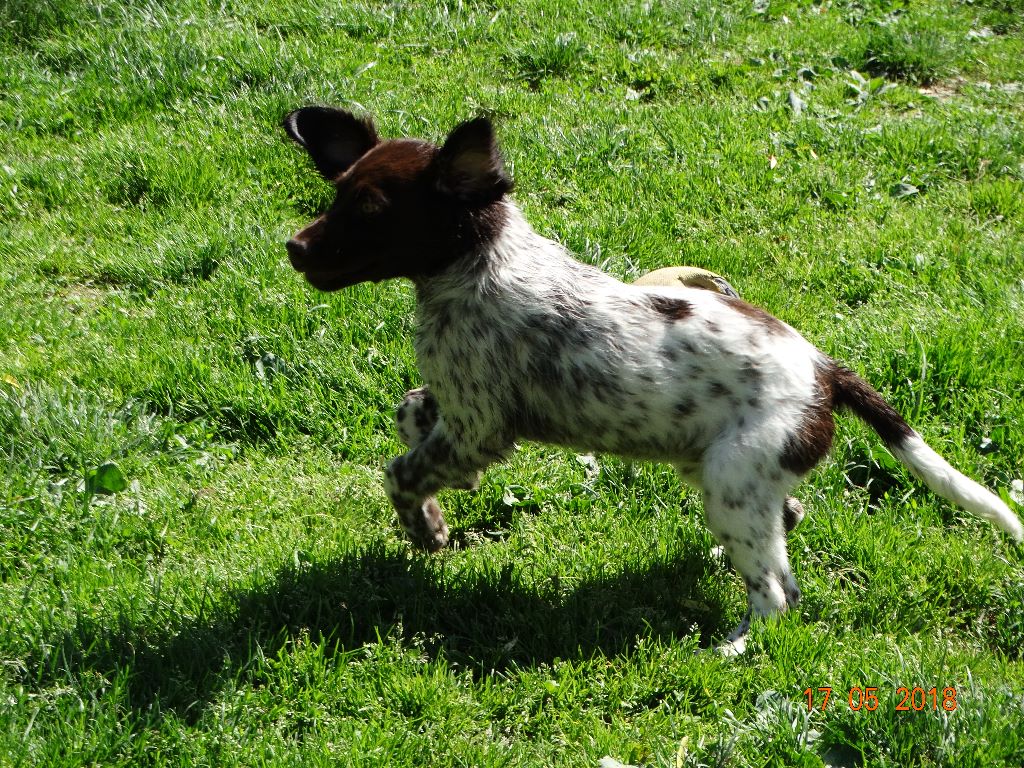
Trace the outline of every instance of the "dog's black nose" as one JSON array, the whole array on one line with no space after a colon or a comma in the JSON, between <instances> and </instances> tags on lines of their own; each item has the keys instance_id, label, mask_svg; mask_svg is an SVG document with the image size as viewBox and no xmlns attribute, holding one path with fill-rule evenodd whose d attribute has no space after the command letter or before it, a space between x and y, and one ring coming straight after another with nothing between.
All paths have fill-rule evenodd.
<instances>
[{"instance_id":1,"label":"dog's black nose","mask_svg":"<svg viewBox=\"0 0 1024 768\"><path fill-rule=\"evenodd\" d=\"M307 253L307 244L294 238L287 241L286 246L290 261L293 267L298 270L301 270L305 262L305 258Z\"/></svg>"}]
</instances>

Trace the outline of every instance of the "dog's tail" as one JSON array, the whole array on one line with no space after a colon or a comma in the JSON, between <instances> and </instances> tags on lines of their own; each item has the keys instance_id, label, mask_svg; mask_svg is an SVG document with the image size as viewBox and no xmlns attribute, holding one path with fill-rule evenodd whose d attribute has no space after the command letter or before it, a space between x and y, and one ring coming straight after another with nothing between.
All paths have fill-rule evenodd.
<instances>
[{"instance_id":1,"label":"dog's tail","mask_svg":"<svg viewBox=\"0 0 1024 768\"><path fill-rule=\"evenodd\" d=\"M848 408L877 432L893 454L935 493L990 521L1009 534L1018 542L1024 541L1024 528L1018 518L1001 499L954 468L929 446L915 430L866 382L849 369L837 366L832 370L833 408Z\"/></svg>"}]
</instances>

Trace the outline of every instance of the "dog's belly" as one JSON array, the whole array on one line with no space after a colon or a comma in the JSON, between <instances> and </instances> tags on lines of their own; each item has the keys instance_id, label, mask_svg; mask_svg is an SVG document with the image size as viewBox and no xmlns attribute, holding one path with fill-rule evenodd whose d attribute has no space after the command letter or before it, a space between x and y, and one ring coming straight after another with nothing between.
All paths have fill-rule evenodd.
<instances>
[{"instance_id":1,"label":"dog's belly","mask_svg":"<svg viewBox=\"0 0 1024 768\"><path fill-rule=\"evenodd\" d=\"M584 386L562 388L538 386L525 393L514 426L515 437L567 446L581 450L612 453L631 458L698 461L715 435L720 433L731 416L728 410L715 403L699 403L695 387L677 385L661 392L640 392L634 382L611 382L594 378Z\"/></svg>"},{"instance_id":2,"label":"dog's belly","mask_svg":"<svg viewBox=\"0 0 1024 768\"><path fill-rule=\"evenodd\" d=\"M701 461L708 442L706 433L688 426L657 434L626 424L595 423L584 427L559 425L548 430L525 430L521 436L524 439L567 447L581 451L618 455L624 458L673 462L684 461L697 463Z\"/></svg>"}]
</instances>

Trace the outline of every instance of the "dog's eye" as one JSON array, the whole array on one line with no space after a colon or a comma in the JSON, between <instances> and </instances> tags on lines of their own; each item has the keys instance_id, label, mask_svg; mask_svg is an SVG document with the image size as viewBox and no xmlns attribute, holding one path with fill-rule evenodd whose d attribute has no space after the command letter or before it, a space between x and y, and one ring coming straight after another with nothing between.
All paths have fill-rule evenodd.
<instances>
[{"instance_id":1,"label":"dog's eye","mask_svg":"<svg viewBox=\"0 0 1024 768\"><path fill-rule=\"evenodd\" d=\"M387 205L387 200L384 195L376 192L373 192L362 195L357 203L358 209L361 214L368 216L378 215L384 211Z\"/></svg>"}]
</instances>

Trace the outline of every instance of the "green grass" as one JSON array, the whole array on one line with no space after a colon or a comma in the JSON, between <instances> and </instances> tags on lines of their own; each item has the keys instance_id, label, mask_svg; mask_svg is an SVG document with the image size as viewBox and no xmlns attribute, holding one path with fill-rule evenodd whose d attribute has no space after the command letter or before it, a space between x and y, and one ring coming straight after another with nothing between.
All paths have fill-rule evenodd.
<instances>
[{"instance_id":1,"label":"green grass","mask_svg":"<svg viewBox=\"0 0 1024 768\"><path fill-rule=\"evenodd\" d=\"M957 466L1007 497L1024 464L1024 101L1024 38L1020 0L778 2L506 0L413 3L149 0L118 3L0 0L0 524L0 765L280 765L597 766L603 756L640 766L1018 766L1024 763L1024 553L984 524L922 490L859 423L843 418L835 452L798 491L810 514L789 540L804 599L799 611L757 627L747 656L731 660L696 651L730 631L745 609L740 579L713 554L698 499L665 468L601 457L596 467L563 450L529 444L486 474L480 492L443 495L457 548L432 558L409 551L381 489L381 466L399 450L390 409L418 379L411 346L413 292L400 282L317 295L288 267L281 243L327 203L330 194L278 127L287 110L312 101L372 111L383 134L441 138L456 121L484 111L496 119L519 201L534 226L620 278L679 262L709 267L867 377ZM896 711L898 687L957 688L956 711ZM879 709L851 711L849 690L877 686ZM832 686L829 708L807 712L804 689Z\"/></svg>"}]
</instances>

